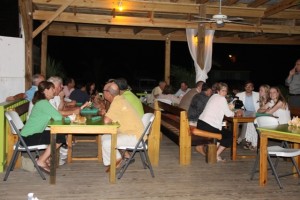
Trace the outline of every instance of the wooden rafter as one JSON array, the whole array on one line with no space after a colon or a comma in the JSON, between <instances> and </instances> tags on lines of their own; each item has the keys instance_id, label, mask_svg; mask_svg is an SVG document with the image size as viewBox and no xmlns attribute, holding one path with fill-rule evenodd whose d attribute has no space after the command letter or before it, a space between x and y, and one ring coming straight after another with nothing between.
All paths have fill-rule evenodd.
<instances>
[{"instance_id":1,"label":"wooden rafter","mask_svg":"<svg viewBox=\"0 0 300 200\"><path fill-rule=\"evenodd\" d=\"M70 5L76 0L66 0L66 2L51 16L42 23L38 28L34 30L32 35L34 39L42 30L43 30L57 17Z\"/></svg>"},{"instance_id":2,"label":"wooden rafter","mask_svg":"<svg viewBox=\"0 0 300 200\"><path fill-rule=\"evenodd\" d=\"M272 6L268 7L264 13L264 17L268 17L277 13L281 11L291 7L297 5L297 3L300 1L298 0L284 0Z\"/></svg>"},{"instance_id":3,"label":"wooden rafter","mask_svg":"<svg viewBox=\"0 0 300 200\"><path fill-rule=\"evenodd\" d=\"M240 0L225 0L222 5L226 6L230 6L235 4Z\"/></svg>"},{"instance_id":4,"label":"wooden rafter","mask_svg":"<svg viewBox=\"0 0 300 200\"><path fill-rule=\"evenodd\" d=\"M139 33L143 30L145 29L142 27L136 27L132 29L134 30L133 31L134 35L138 34Z\"/></svg>"},{"instance_id":5,"label":"wooden rafter","mask_svg":"<svg viewBox=\"0 0 300 200\"><path fill-rule=\"evenodd\" d=\"M247 6L248 7L256 8L257 7L263 5L271 0L254 0L254 1L249 3Z\"/></svg>"},{"instance_id":6,"label":"wooden rafter","mask_svg":"<svg viewBox=\"0 0 300 200\"><path fill-rule=\"evenodd\" d=\"M165 36L166 35L176 31L176 29L161 29L160 31L161 35Z\"/></svg>"}]
</instances>

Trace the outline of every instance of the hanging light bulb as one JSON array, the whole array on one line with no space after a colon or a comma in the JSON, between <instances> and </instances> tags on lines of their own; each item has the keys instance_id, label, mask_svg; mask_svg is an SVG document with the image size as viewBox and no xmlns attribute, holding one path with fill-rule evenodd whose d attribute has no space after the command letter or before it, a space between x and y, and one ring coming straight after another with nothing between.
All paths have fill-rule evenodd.
<instances>
[{"instance_id":1,"label":"hanging light bulb","mask_svg":"<svg viewBox=\"0 0 300 200\"><path fill-rule=\"evenodd\" d=\"M120 0L118 4L118 9L119 11L123 11L123 7L122 0Z\"/></svg>"}]
</instances>

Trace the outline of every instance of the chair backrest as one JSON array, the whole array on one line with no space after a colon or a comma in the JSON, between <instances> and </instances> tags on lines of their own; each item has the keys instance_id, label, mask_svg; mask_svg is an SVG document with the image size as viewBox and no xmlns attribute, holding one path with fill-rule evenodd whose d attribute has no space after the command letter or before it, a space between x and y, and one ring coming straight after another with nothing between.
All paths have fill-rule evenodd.
<instances>
[{"instance_id":1,"label":"chair backrest","mask_svg":"<svg viewBox=\"0 0 300 200\"><path fill-rule=\"evenodd\" d=\"M11 130L11 131L13 134L17 134L16 130L21 130L24 126L24 124L19 115L16 111L6 111L5 113L5 117L6 117L9 123Z\"/></svg>"},{"instance_id":2,"label":"chair backrest","mask_svg":"<svg viewBox=\"0 0 300 200\"><path fill-rule=\"evenodd\" d=\"M267 126L278 125L279 123L278 119L274 117L270 116L259 116L261 117L257 117L254 122L254 124L255 124L259 127Z\"/></svg>"},{"instance_id":3,"label":"chair backrest","mask_svg":"<svg viewBox=\"0 0 300 200\"><path fill-rule=\"evenodd\" d=\"M145 113L142 118L142 122L143 122L145 128L144 131L143 136L148 135L150 132L151 127L155 117L156 116L152 113Z\"/></svg>"}]
</instances>

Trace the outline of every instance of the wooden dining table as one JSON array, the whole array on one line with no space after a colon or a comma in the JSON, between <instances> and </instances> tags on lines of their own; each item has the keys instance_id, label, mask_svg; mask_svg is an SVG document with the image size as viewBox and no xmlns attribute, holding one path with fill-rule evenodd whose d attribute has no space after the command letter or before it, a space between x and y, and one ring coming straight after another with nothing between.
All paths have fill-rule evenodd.
<instances>
[{"instance_id":1,"label":"wooden dining table","mask_svg":"<svg viewBox=\"0 0 300 200\"><path fill-rule=\"evenodd\" d=\"M64 134L68 135L68 144L72 144L71 139L73 134L88 135L94 134L96 135L107 134L111 134L111 162L109 175L109 179L110 183L116 183L116 156L117 134L117 130L119 126L119 123L108 124L104 124L103 119L99 116L94 120L92 117L88 118L86 122L82 124L78 123L73 123L68 120L64 118L60 121L55 121L51 120L49 124L51 136L51 157L56 158L57 151L56 150L56 138L57 134ZM56 173L57 159L51 159L50 172L50 184L56 184Z\"/></svg>"},{"instance_id":2,"label":"wooden dining table","mask_svg":"<svg viewBox=\"0 0 300 200\"><path fill-rule=\"evenodd\" d=\"M260 168L259 166L260 173L259 182L260 186L263 186L267 184L267 177L268 173L267 166L268 163L267 158L267 153L268 139L272 139L288 141L294 143L293 147L299 149L300 145L300 127L290 126L287 124L283 124L279 125L263 127L259 127L260 133ZM300 165L300 161L299 157L295 158L295 159L298 164L299 167Z\"/></svg>"},{"instance_id":3,"label":"wooden dining table","mask_svg":"<svg viewBox=\"0 0 300 200\"><path fill-rule=\"evenodd\" d=\"M225 120L232 123L233 125L233 140L232 144L231 153L232 160L236 160L238 158L245 158L254 157L254 155L238 155L237 152L237 141L239 130L239 123L245 123L254 122L254 121L256 117L256 112L248 111L243 111L243 115L240 116L228 117L225 116Z\"/></svg>"}]
</instances>

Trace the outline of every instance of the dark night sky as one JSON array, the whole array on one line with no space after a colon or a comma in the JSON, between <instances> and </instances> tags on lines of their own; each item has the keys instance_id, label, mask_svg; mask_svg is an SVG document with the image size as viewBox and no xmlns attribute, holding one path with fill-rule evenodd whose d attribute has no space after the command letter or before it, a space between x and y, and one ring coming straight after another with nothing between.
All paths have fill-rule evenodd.
<instances>
[{"instance_id":1,"label":"dark night sky","mask_svg":"<svg viewBox=\"0 0 300 200\"><path fill-rule=\"evenodd\" d=\"M122 76L130 80L137 76L140 77L151 77L157 79L162 79L164 74L164 41L158 41L125 40L115 39L71 38L69 37L50 37L48 42L49 48L48 53L53 57L62 61L68 74L78 78L86 76L91 77L91 74L100 76L101 80L105 80ZM268 83L272 85L284 84L284 80L288 74L289 70L293 67L296 60L299 56L299 46L252 45L214 44L213 51L213 60L222 66L213 66L213 70L243 70L250 71L250 79L257 83L257 85L264 83ZM193 68L193 62L189 54L187 43L183 42L171 42L171 65L181 66L187 68ZM232 63L228 57L229 53L236 56L236 62ZM97 66L96 72L93 66Z\"/></svg>"},{"instance_id":2,"label":"dark night sky","mask_svg":"<svg viewBox=\"0 0 300 200\"><path fill-rule=\"evenodd\" d=\"M66 37L49 37L48 42L48 54L57 61L61 61L68 75L80 79L91 79L104 81L110 78L124 77L131 81L136 77L150 77L158 80L164 78L164 41L158 41L127 40L113 39L76 38ZM221 67L213 66L212 70L249 70L251 79L258 84L267 83L272 85L279 84L283 85L286 77L289 71L294 65L296 59L300 58L299 52L300 46L249 45L214 44L213 49L213 61L219 63ZM4 0L0 9L0 35L18 37L18 23L17 0ZM171 47L171 65L181 66L187 68L193 68L193 62L189 54L187 43L183 42L172 42ZM236 56L236 62L231 62L228 58L229 53ZM34 42L39 44L41 38L37 37Z\"/></svg>"}]
</instances>

